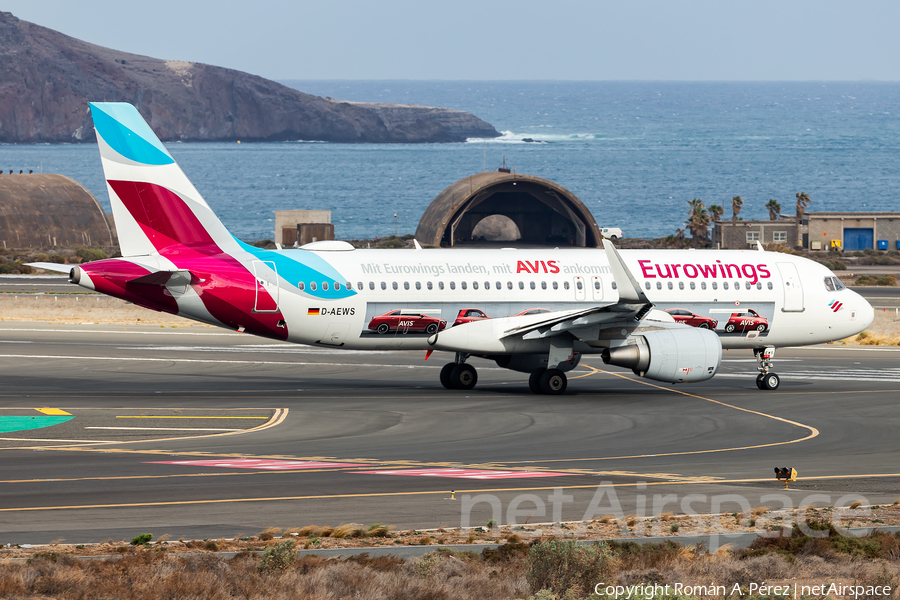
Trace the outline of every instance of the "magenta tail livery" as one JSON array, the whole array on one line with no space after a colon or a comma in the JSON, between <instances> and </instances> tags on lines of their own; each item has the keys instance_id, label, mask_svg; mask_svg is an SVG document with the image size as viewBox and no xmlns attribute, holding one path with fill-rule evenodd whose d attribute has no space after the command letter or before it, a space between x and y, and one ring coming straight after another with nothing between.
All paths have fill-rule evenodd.
<instances>
[{"instance_id":1,"label":"magenta tail livery","mask_svg":"<svg viewBox=\"0 0 900 600\"><path fill-rule=\"evenodd\" d=\"M566 390L566 375L585 354L599 354L607 364L628 368L643 377L671 383L704 381L719 370L723 348L748 348L758 360L757 387L774 390L780 384L770 362L776 347L815 344L840 339L863 331L874 319L873 308L819 263L791 255L760 251L619 251L607 240L603 249L480 250L358 250L343 242L318 242L296 249L269 251L245 245L228 232L133 106L120 103L90 104L123 257L84 264L70 270L73 283L156 310L231 329L295 343L352 349L417 349L453 352L456 357L442 368L440 381L446 388L471 389L478 381L472 358L489 359L499 366L530 374L530 388L536 393L559 394Z\"/></svg>"}]
</instances>

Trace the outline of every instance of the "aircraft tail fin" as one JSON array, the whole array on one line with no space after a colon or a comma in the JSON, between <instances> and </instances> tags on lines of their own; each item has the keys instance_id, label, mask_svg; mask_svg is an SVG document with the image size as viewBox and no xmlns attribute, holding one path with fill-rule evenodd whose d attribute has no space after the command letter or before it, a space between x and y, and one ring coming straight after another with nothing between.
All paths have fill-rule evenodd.
<instances>
[{"instance_id":1,"label":"aircraft tail fin","mask_svg":"<svg viewBox=\"0 0 900 600\"><path fill-rule=\"evenodd\" d=\"M168 151L135 107L127 103L96 102L90 105L121 250L123 256L162 255L196 252L204 254L230 252L238 248L237 243L182 171Z\"/></svg>"}]
</instances>

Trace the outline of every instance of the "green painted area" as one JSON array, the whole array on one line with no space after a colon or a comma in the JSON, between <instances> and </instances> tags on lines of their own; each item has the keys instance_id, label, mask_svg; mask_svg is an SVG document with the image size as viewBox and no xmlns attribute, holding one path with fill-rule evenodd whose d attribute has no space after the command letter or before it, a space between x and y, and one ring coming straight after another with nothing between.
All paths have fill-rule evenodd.
<instances>
[{"instance_id":1,"label":"green painted area","mask_svg":"<svg viewBox=\"0 0 900 600\"><path fill-rule=\"evenodd\" d=\"M39 416L0 416L0 433L28 430L43 428L61 424L74 418L74 416L51 416L41 415Z\"/></svg>"}]
</instances>

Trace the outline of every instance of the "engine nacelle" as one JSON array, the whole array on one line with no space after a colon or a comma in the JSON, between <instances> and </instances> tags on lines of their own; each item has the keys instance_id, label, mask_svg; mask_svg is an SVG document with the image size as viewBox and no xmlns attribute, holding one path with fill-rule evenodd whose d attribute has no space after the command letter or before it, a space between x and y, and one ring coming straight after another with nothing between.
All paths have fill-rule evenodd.
<instances>
[{"instance_id":1,"label":"engine nacelle","mask_svg":"<svg viewBox=\"0 0 900 600\"><path fill-rule=\"evenodd\" d=\"M604 350L602 354L603 363L629 368L637 375L655 380L673 383L695 382L707 380L714 376L721 364L722 350L721 342L716 334L706 329L692 328L688 329L666 329L650 331L629 338L629 344Z\"/></svg>"},{"instance_id":2,"label":"engine nacelle","mask_svg":"<svg viewBox=\"0 0 900 600\"><path fill-rule=\"evenodd\" d=\"M531 373L538 369L547 367L548 359L547 353L542 354L524 354L492 356L499 367L509 369L520 372ZM579 364L582 355L579 353L574 353L573 358L567 361L559 363L557 367L561 371L566 372L571 370Z\"/></svg>"}]
</instances>

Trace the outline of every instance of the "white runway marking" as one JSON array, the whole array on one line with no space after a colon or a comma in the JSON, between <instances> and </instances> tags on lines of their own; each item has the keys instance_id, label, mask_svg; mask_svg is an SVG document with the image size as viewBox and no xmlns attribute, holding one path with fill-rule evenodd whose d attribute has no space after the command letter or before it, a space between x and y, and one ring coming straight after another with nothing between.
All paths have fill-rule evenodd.
<instances>
[{"instance_id":1,"label":"white runway marking","mask_svg":"<svg viewBox=\"0 0 900 600\"><path fill-rule=\"evenodd\" d=\"M294 345L289 346L263 345L256 346L171 346L167 347L159 346L120 347L116 349L123 350L142 351L146 350L159 351L219 352L226 353L264 353L287 354L333 354L337 355L366 354L391 354L395 351L363 350L346 350Z\"/></svg>"},{"instance_id":2,"label":"white runway marking","mask_svg":"<svg viewBox=\"0 0 900 600\"><path fill-rule=\"evenodd\" d=\"M160 331L137 331L115 330L100 330L82 329L76 330L60 329L14 328L0 328L0 331L19 332L69 333L87 333L91 334L100 333L126 335L132 334L141 335L180 335L203 336L225 336L242 337L248 335L237 333L224 333L216 332L216 329L212 329L210 333L194 331L188 332Z\"/></svg>"},{"instance_id":3,"label":"white runway marking","mask_svg":"<svg viewBox=\"0 0 900 600\"><path fill-rule=\"evenodd\" d=\"M0 358L42 359L71 361L76 360L122 361L180 363L217 364L248 365L272 365L289 367L304 366L312 366L321 367L325 366L346 367L405 368L420 368L441 369L444 365L413 365L391 364L359 363L298 362L294 361L261 361L239 360L211 360L172 358L124 357L97 357L75 356L39 355L0 355ZM481 370L503 370L499 368L482 368Z\"/></svg>"}]
</instances>

